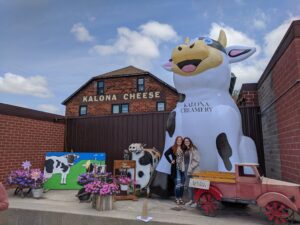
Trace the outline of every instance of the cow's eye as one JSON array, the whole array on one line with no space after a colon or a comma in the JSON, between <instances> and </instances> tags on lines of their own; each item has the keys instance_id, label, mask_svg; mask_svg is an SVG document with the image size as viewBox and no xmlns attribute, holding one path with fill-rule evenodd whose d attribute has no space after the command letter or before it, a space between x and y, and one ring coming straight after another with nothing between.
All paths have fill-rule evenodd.
<instances>
[{"instance_id":1,"label":"cow's eye","mask_svg":"<svg viewBox=\"0 0 300 225\"><path fill-rule=\"evenodd\" d=\"M203 42L208 45L213 43L213 40L209 38L205 38L204 37Z\"/></svg>"}]
</instances>

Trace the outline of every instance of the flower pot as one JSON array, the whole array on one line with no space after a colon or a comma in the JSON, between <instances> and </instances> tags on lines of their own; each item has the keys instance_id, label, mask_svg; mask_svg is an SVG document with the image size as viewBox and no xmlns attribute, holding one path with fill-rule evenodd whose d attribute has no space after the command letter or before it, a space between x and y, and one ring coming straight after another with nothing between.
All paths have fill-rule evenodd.
<instances>
[{"instance_id":1,"label":"flower pot","mask_svg":"<svg viewBox=\"0 0 300 225\"><path fill-rule=\"evenodd\" d=\"M113 206L113 199L112 195L103 196L97 195L93 197L92 205L93 207L94 208L99 211L103 211L112 210Z\"/></svg>"},{"instance_id":2,"label":"flower pot","mask_svg":"<svg viewBox=\"0 0 300 225\"><path fill-rule=\"evenodd\" d=\"M43 188L38 188L40 189L32 189L32 194L34 198L41 198L43 195Z\"/></svg>"},{"instance_id":3,"label":"flower pot","mask_svg":"<svg viewBox=\"0 0 300 225\"><path fill-rule=\"evenodd\" d=\"M120 190L123 191L128 191L128 184L120 184Z\"/></svg>"}]
</instances>

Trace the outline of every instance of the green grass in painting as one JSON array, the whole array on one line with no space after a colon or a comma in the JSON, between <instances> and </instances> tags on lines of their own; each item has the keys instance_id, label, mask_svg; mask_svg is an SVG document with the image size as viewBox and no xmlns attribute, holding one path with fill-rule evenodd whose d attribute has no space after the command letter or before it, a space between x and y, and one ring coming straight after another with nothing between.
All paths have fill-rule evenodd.
<instances>
[{"instance_id":1,"label":"green grass in painting","mask_svg":"<svg viewBox=\"0 0 300 225\"><path fill-rule=\"evenodd\" d=\"M60 184L61 178L61 174L53 174L51 178L50 178L45 182L44 187L46 189L65 190L78 190L82 188L82 186L77 184L77 179L79 175L86 172L86 170L84 166L83 165L89 160L81 160L76 164L72 166L68 175L67 174L66 184ZM96 163L98 164L100 163L101 165L105 164L105 161L103 161L91 160L92 163Z\"/></svg>"}]
</instances>

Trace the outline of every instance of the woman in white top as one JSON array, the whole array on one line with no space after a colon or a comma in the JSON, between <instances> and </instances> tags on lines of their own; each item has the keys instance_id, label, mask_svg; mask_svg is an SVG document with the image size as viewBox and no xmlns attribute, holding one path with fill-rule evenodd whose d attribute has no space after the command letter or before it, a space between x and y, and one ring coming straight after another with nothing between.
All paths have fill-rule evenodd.
<instances>
[{"instance_id":1,"label":"woman in white top","mask_svg":"<svg viewBox=\"0 0 300 225\"><path fill-rule=\"evenodd\" d=\"M185 166L185 175L186 179L185 182L185 186L188 191L188 195L189 201L185 204L192 207L196 207L198 205L197 204L194 200L194 192L193 188L189 187L189 182L192 175L195 171L199 169L199 163L200 159L198 150L189 137L185 137L183 141L184 158Z\"/></svg>"}]
</instances>

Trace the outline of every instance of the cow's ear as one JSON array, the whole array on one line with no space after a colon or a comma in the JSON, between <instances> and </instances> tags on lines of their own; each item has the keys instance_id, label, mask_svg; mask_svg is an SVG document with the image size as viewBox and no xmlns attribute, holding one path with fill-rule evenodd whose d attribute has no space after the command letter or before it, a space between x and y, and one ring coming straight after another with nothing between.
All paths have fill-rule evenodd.
<instances>
[{"instance_id":1,"label":"cow's ear","mask_svg":"<svg viewBox=\"0 0 300 225\"><path fill-rule=\"evenodd\" d=\"M245 60L246 59L251 56L251 55L255 53L256 49L256 48L253 47L253 48L242 46L231 46L226 48L226 52L229 58L229 62L232 63L233 63Z\"/></svg>"},{"instance_id":2,"label":"cow's ear","mask_svg":"<svg viewBox=\"0 0 300 225\"><path fill-rule=\"evenodd\" d=\"M170 61L162 65L163 68L168 71L172 71L173 63Z\"/></svg>"},{"instance_id":3,"label":"cow's ear","mask_svg":"<svg viewBox=\"0 0 300 225\"><path fill-rule=\"evenodd\" d=\"M225 32L221 29L219 34L218 41L221 45L225 48L227 44L227 40Z\"/></svg>"}]
</instances>

